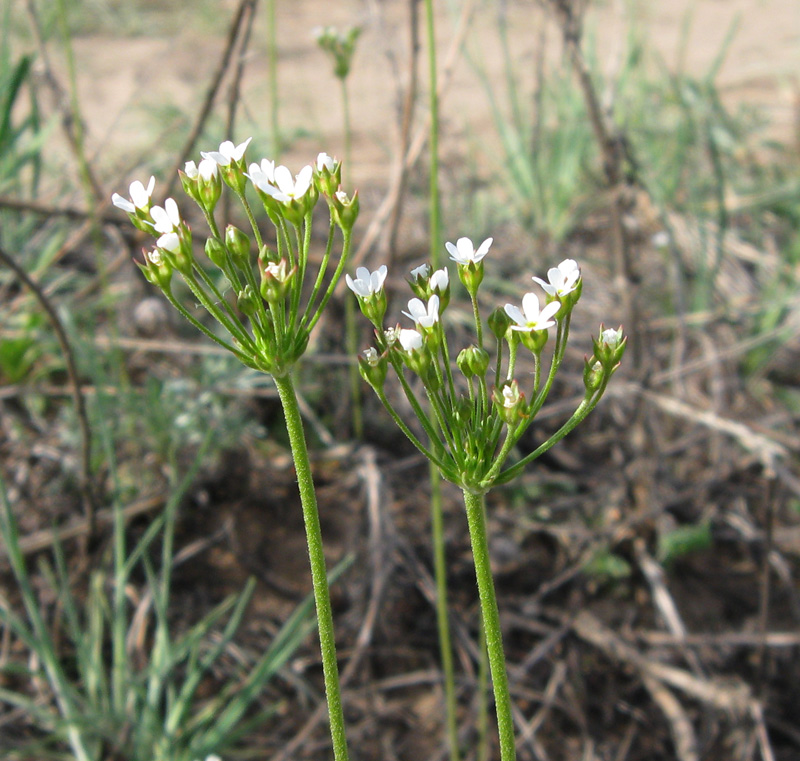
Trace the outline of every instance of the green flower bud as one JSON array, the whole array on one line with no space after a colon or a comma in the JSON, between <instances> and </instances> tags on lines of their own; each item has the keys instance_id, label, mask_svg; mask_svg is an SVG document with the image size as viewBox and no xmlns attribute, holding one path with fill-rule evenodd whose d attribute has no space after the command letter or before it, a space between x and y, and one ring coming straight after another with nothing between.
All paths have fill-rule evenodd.
<instances>
[{"instance_id":1,"label":"green flower bud","mask_svg":"<svg viewBox=\"0 0 800 761\"><path fill-rule=\"evenodd\" d=\"M476 376L484 377L488 369L490 358L488 352L476 346L470 346L460 352L457 358L457 364L462 373L468 378Z\"/></svg>"},{"instance_id":2,"label":"green flower bud","mask_svg":"<svg viewBox=\"0 0 800 761\"><path fill-rule=\"evenodd\" d=\"M208 238L205 245L205 253L209 260L216 266L224 271L227 265L227 252L224 245L216 238Z\"/></svg>"},{"instance_id":3,"label":"green flower bud","mask_svg":"<svg viewBox=\"0 0 800 761\"><path fill-rule=\"evenodd\" d=\"M584 384L586 391L587 397L591 396L600 386L603 381L605 372L602 364L593 354L592 357L585 359L585 363L583 375Z\"/></svg>"},{"instance_id":4,"label":"green flower bud","mask_svg":"<svg viewBox=\"0 0 800 761\"><path fill-rule=\"evenodd\" d=\"M335 224L340 227L343 231L348 232L353 228L359 214L360 207L360 203L357 190L350 199L344 191L339 190L329 199L329 204L331 212L331 216Z\"/></svg>"},{"instance_id":5,"label":"green flower bud","mask_svg":"<svg viewBox=\"0 0 800 761\"><path fill-rule=\"evenodd\" d=\"M146 279L152 284L167 293L171 293L171 280L173 269L159 249L155 249L149 252L143 249L144 259L144 264L136 262Z\"/></svg>"},{"instance_id":6,"label":"green flower bud","mask_svg":"<svg viewBox=\"0 0 800 761\"><path fill-rule=\"evenodd\" d=\"M500 341L505 335L512 321L503 308L498 307L489 315L488 322L489 329L495 336Z\"/></svg>"},{"instance_id":7,"label":"green flower bud","mask_svg":"<svg viewBox=\"0 0 800 761\"><path fill-rule=\"evenodd\" d=\"M240 311L244 314L251 317L257 310L258 305L256 299L257 297L250 285L246 285L244 289L240 291L237 297L237 305Z\"/></svg>"},{"instance_id":8,"label":"green flower bud","mask_svg":"<svg viewBox=\"0 0 800 761\"><path fill-rule=\"evenodd\" d=\"M614 371L619 364L627 346L627 337L623 335L622 326L617 329L605 329L601 324L599 339L593 339L594 354L605 370L610 373Z\"/></svg>"},{"instance_id":9,"label":"green flower bud","mask_svg":"<svg viewBox=\"0 0 800 761\"><path fill-rule=\"evenodd\" d=\"M230 252L234 262L240 269L245 269L250 266L250 239L248 235L234 226L229 224L226 229L225 234L225 242Z\"/></svg>"}]
</instances>

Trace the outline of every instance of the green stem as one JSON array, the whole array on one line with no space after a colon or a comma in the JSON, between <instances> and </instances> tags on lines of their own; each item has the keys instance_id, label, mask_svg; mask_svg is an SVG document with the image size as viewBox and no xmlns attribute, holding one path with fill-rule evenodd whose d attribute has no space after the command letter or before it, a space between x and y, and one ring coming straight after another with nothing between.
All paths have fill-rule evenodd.
<instances>
[{"instance_id":1,"label":"green stem","mask_svg":"<svg viewBox=\"0 0 800 761\"><path fill-rule=\"evenodd\" d=\"M431 494L432 535L436 589L436 607L440 652L444 679L447 731L449 740L451 761L458 761L458 733L456 712L457 708L453 654L448 612L445 544L443 524L443 511L441 489L441 475L432 460L429 464L429 474Z\"/></svg>"},{"instance_id":2,"label":"green stem","mask_svg":"<svg viewBox=\"0 0 800 761\"><path fill-rule=\"evenodd\" d=\"M426 29L429 70L429 97L431 117L430 146L430 242L431 262L434 269L438 269L441 257L440 246L441 234L440 203L438 177L439 162L438 145L439 120L437 72L433 0L425 0L426 14Z\"/></svg>"},{"instance_id":3,"label":"green stem","mask_svg":"<svg viewBox=\"0 0 800 761\"><path fill-rule=\"evenodd\" d=\"M335 761L347 761L348 754L339 682L332 613L323 548L320 522L303 424L291 375L274 378L283 408L297 476L307 540L322 657L323 672Z\"/></svg>"},{"instance_id":4,"label":"green stem","mask_svg":"<svg viewBox=\"0 0 800 761\"><path fill-rule=\"evenodd\" d=\"M516 757L513 719L497 601L491 570L487 537L483 494L474 494L465 489L463 491L478 587L494 694L500 744L500 761L514 761Z\"/></svg>"}]
</instances>

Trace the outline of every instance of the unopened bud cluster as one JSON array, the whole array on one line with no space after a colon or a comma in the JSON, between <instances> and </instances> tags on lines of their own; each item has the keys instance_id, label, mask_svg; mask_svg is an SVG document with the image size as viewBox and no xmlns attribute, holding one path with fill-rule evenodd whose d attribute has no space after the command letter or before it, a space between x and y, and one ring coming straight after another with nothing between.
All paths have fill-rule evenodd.
<instances>
[{"instance_id":1,"label":"unopened bud cluster","mask_svg":"<svg viewBox=\"0 0 800 761\"><path fill-rule=\"evenodd\" d=\"M523 295L520 306L508 304L493 311L485 322L494 340L493 357L484 345L484 325L477 298L484 276L484 260L493 242L490 237L476 248L467 237L445 246L457 268L457 275L472 302L477 343L460 350L454 363L461 376L456 378L442 318L452 296L448 269L434 270L427 263L411 271L408 281L414 295L403 314L414 323L414 328L383 327L388 303L384 287L388 271L384 265L374 272L362 267L346 279L363 312L375 328L377 346L367 350L359 361L362 375L378 395L390 414L415 445L438 466L445 477L470 492L481 493L516 476L527 463L544 452L584 419L601 398L624 353L626 341L621 329L600 329L592 357L585 361L585 398L565 425L538 449L507 467L508 457L545 402L565 354L572 312L581 295L583 283L578 263L568 258L548 271L547 280L532 278L544 291L543 303L535 291ZM422 443L400 417L383 390L390 366L395 373L430 443ZM532 355L535 371L516 378L517 357L521 348ZM420 377L427 400L418 400L408 374ZM552 350L544 352L554 332Z\"/></svg>"},{"instance_id":2,"label":"unopened bud cluster","mask_svg":"<svg viewBox=\"0 0 800 761\"><path fill-rule=\"evenodd\" d=\"M115 193L111 202L128 213L133 225L156 238L154 248L144 251L144 262L139 265L144 274L188 320L251 367L280 377L286 374L305 351L309 337L342 274L350 248L351 232L359 212L358 194L348 195L341 187L341 163L324 153L294 176L288 168L266 159L248 164L245 155L250 139L238 145L225 140L216 151L202 152L199 164L189 160L179 177L184 191L201 209L209 230L203 246L205 257L197 257L192 232L174 199L168 198L161 207L153 203L154 177L145 186L137 180L131 184L129 200ZM327 203L331 221L328 241L318 270L312 274L308 271L313 210L321 196ZM248 221L247 231L230 224L221 231L214 212L225 188L237 197ZM180 276L195 298L229 336L223 337L196 318L172 289L175 272ZM273 247L265 243L248 195L257 201L275 230ZM342 236L339 257L333 256L337 228ZM303 287L308 278L313 284L309 290Z\"/></svg>"}]
</instances>

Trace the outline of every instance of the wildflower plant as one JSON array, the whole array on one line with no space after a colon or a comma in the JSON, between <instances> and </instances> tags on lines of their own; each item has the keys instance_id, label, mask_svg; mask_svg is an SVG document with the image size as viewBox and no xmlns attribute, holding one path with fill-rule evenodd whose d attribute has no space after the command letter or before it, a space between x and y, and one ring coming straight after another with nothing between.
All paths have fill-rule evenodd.
<instances>
[{"instance_id":1,"label":"wildflower plant","mask_svg":"<svg viewBox=\"0 0 800 761\"><path fill-rule=\"evenodd\" d=\"M383 291L385 266L373 274L361 267L355 280L347 279L364 314L375 328L376 344L359 357L360 372L405 435L438 468L444 477L462 489L466 508L495 697L502 761L515 758L513 723L497 604L489 562L484 503L486 492L517 477L525 467L572 431L596 406L619 365L627 343L621 329L601 329L584 368L585 396L568 420L534 451L512 459L513 452L545 403L565 355L572 313L582 293L580 266L569 258L547 272L547 280L534 278L544 291L544 302L536 292L525 293L519 306L510 303L490 313L484 325L477 296L484 274L484 261L492 244L491 237L476 248L467 237L445 245L473 305L476 342L455 354L451 351L442 318L450 299L450 280L447 269L434 270L426 264L413 270L408 281L414 294L403 314L414 323L414 327L384 326L387 299ZM426 444L399 415L384 389L390 368L397 379L425 435ZM522 375L516 370L521 351L532 355L534 373ZM414 375L422 383L424 398L415 391ZM484 326L493 338L484 338Z\"/></svg>"},{"instance_id":2,"label":"wildflower plant","mask_svg":"<svg viewBox=\"0 0 800 761\"><path fill-rule=\"evenodd\" d=\"M320 318L344 270L351 245L351 233L359 211L358 194L348 195L341 187L341 163L324 153L296 174L270 160L246 163L249 139L237 145L225 140L216 151L201 152L201 162L189 161L179 176L185 193L199 206L207 224L203 260L195 252L193 233L174 199L166 199L163 207L153 204L154 180L132 183L128 200L115 193L111 201L128 214L134 226L156 237L154 248L144 251L143 274L189 322L240 360L244 365L273 376L283 408L298 480L308 544L335 761L345 761L347 754L331 608L318 511L305 438L292 376L294 366L306 351L310 334ZM309 266L313 211L320 198L325 198L329 211L328 238L316 273ZM220 230L214 211L225 189L236 196L249 223L248 232L230 224ZM173 284L179 277L221 330L212 330L187 307ZM265 242L248 195L255 198L275 231L274 248Z\"/></svg>"}]
</instances>

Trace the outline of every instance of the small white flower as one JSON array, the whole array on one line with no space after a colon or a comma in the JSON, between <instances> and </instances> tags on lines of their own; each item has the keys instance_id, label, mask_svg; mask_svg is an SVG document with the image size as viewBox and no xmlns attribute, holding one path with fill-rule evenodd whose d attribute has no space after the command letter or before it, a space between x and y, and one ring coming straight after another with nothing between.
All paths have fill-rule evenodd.
<instances>
[{"instance_id":1,"label":"small white flower","mask_svg":"<svg viewBox=\"0 0 800 761\"><path fill-rule=\"evenodd\" d=\"M161 253L158 249L153 249L153 250L146 252L145 256L149 262L156 266L160 266L164 261L163 257Z\"/></svg>"},{"instance_id":2,"label":"small white flower","mask_svg":"<svg viewBox=\"0 0 800 761\"><path fill-rule=\"evenodd\" d=\"M241 160L249 143L252 139L252 137L236 146L234 145L232 141L228 140L220 144L218 151L201 152L203 158L212 160L220 166L228 166L232 161L237 162Z\"/></svg>"},{"instance_id":3,"label":"small white flower","mask_svg":"<svg viewBox=\"0 0 800 761\"><path fill-rule=\"evenodd\" d=\"M180 249L180 239L177 233L173 232L167 232L159 237L156 244L159 248L175 253L179 253Z\"/></svg>"},{"instance_id":4,"label":"small white flower","mask_svg":"<svg viewBox=\"0 0 800 761\"><path fill-rule=\"evenodd\" d=\"M156 231L162 233L169 233L180 227L181 219L179 211L176 202L171 198L166 199L164 207L155 206L150 210L150 214L153 221L153 226Z\"/></svg>"},{"instance_id":5,"label":"small white flower","mask_svg":"<svg viewBox=\"0 0 800 761\"><path fill-rule=\"evenodd\" d=\"M535 293L528 293L523 296L522 303L522 310L511 304L506 304L504 310L515 324L510 326L512 330L523 331L544 330L554 325L555 321L551 319L561 308L560 302L552 301L540 310L539 299Z\"/></svg>"},{"instance_id":6,"label":"small white flower","mask_svg":"<svg viewBox=\"0 0 800 761\"><path fill-rule=\"evenodd\" d=\"M612 349L617 347L620 343L623 336L623 332L621 328L617 329L610 328L603 331L600 335L600 342L606 344Z\"/></svg>"},{"instance_id":7,"label":"small white flower","mask_svg":"<svg viewBox=\"0 0 800 761\"><path fill-rule=\"evenodd\" d=\"M439 289L442 293L447 289L449 282L449 274L446 268L444 268L434 272L431 276L429 284L431 289L434 290Z\"/></svg>"},{"instance_id":8,"label":"small white flower","mask_svg":"<svg viewBox=\"0 0 800 761\"><path fill-rule=\"evenodd\" d=\"M117 207L129 213L134 213L137 209L143 209L147 207L150 201L154 189L155 179L152 175L146 188L140 181L136 180L129 187L130 200L124 198L115 192L112 196L112 203Z\"/></svg>"},{"instance_id":9,"label":"small white flower","mask_svg":"<svg viewBox=\"0 0 800 761\"><path fill-rule=\"evenodd\" d=\"M251 163L249 167L249 173L245 175L259 188L262 184L269 185L273 185L274 181L275 163L265 158L259 164L255 163Z\"/></svg>"},{"instance_id":10,"label":"small white flower","mask_svg":"<svg viewBox=\"0 0 800 761\"><path fill-rule=\"evenodd\" d=\"M668 247L670 243L670 236L668 232L661 230L663 231L656 232L651 238L651 243L654 247L662 249Z\"/></svg>"},{"instance_id":11,"label":"small white flower","mask_svg":"<svg viewBox=\"0 0 800 761\"><path fill-rule=\"evenodd\" d=\"M431 328L439 319L439 296L435 294L430 297L427 308L421 300L417 298L411 299L408 304L409 312L402 312L411 319L419 326L423 328Z\"/></svg>"},{"instance_id":12,"label":"small white flower","mask_svg":"<svg viewBox=\"0 0 800 761\"><path fill-rule=\"evenodd\" d=\"M189 161L185 163L184 169L184 173L191 179L196 179L198 176L198 169L196 163L193 161Z\"/></svg>"},{"instance_id":13,"label":"small white flower","mask_svg":"<svg viewBox=\"0 0 800 761\"><path fill-rule=\"evenodd\" d=\"M366 349L363 353L364 360L371 366L376 366L379 362L380 356L374 346Z\"/></svg>"},{"instance_id":14,"label":"small white flower","mask_svg":"<svg viewBox=\"0 0 800 761\"><path fill-rule=\"evenodd\" d=\"M354 279L347 274L345 276L346 283L351 290L360 298L368 298L380 292L387 276L388 271L386 265L381 265L376 271L371 273L366 267L359 267L356 271L356 278Z\"/></svg>"},{"instance_id":15,"label":"small white flower","mask_svg":"<svg viewBox=\"0 0 800 761\"><path fill-rule=\"evenodd\" d=\"M540 285L550 297L559 297L564 296L574 291L580 278L580 269L576 261L572 259L566 259L559 264L558 267L550 268L547 274L549 282L548 283L537 277L531 278Z\"/></svg>"},{"instance_id":16,"label":"small white flower","mask_svg":"<svg viewBox=\"0 0 800 761\"><path fill-rule=\"evenodd\" d=\"M513 409L518 403L520 398L519 389L516 384L508 384L502 388L503 406L507 409Z\"/></svg>"},{"instance_id":17,"label":"small white flower","mask_svg":"<svg viewBox=\"0 0 800 761\"><path fill-rule=\"evenodd\" d=\"M425 263L411 270L410 275L413 282L420 280L426 280L430 277L431 271L431 266Z\"/></svg>"},{"instance_id":18,"label":"small white flower","mask_svg":"<svg viewBox=\"0 0 800 761\"><path fill-rule=\"evenodd\" d=\"M405 352L410 352L421 349L423 345L423 337L418 331L411 329L400 329L396 336Z\"/></svg>"},{"instance_id":19,"label":"small white flower","mask_svg":"<svg viewBox=\"0 0 800 761\"><path fill-rule=\"evenodd\" d=\"M317 157L316 162L316 168L319 173L326 169L331 173L333 173L336 167L336 160L324 152L320 152Z\"/></svg>"},{"instance_id":20,"label":"small white flower","mask_svg":"<svg viewBox=\"0 0 800 761\"><path fill-rule=\"evenodd\" d=\"M301 199L310 188L313 176L313 168L307 164L293 179L290 170L284 166L277 166L274 171L274 182L277 187L263 182L256 184L260 189L282 203L288 203L295 199Z\"/></svg>"},{"instance_id":21,"label":"small white flower","mask_svg":"<svg viewBox=\"0 0 800 761\"><path fill-rule=\"evenodd\" d=\"M471 263L477 263L481 261L487 253L493 241L493 238L487 238L476 251L470 238L463 237L458 239L455 245L450 242L445 244L451 259L462 265L467 265Z\"/></svg>"}]
</instances>

